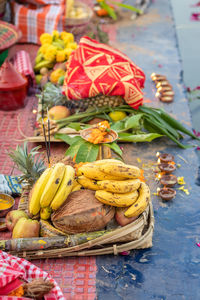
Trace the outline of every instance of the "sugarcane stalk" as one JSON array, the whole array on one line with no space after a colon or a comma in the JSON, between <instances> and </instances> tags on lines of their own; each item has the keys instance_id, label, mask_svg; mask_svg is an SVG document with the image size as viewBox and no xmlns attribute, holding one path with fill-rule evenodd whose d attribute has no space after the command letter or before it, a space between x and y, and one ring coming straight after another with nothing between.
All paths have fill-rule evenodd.
<instances>
[{"instance_id":1,"label":"sugarcane stalk","mask_svg":"<svg viewBox=\"0 0 200 300\"><path fill-rule=\"evenodd\" d=\"M51 237L41 238L43 237L35 238L22 238L7 240L1 240L0 243L0 250L7 251L13 251L17 252L24 251L39 250L52 249L67 248L82 244L94 239L102 236L107 233L109 233L112 231L107 231L103 230L101 231L92 232L86 233L80 233L72 235L64 236Z\"/></svg>"}]
</instances>

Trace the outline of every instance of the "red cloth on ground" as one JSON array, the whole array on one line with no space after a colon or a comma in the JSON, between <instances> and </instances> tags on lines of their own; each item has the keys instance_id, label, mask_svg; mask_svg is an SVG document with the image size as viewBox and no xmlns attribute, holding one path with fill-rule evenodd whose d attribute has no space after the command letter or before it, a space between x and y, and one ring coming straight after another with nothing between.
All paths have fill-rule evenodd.
<instances>
[{"instance_id":1,"label":"red cloth on ground","mask_svg":"<svg viewBox=\"0 0 200 300\"><path fill-rule=\"evenodd\" d=\"M142 104L143 98L143 94L141 90L144 86L145 78L144 72L129 59L126 55L115 49L105 44L100 43L87 37L83 37L80 41L78 48L72 53L67 64L67 70L63 89L68 99L72 99L76 100L93 97L100 94L110 96L121 95L130 106L137 109Z\"/></svg>"},{"instance_id":2,"label":"red cloth on ground","mask_svg":"<svg viewBox=\"0 0 200 300\"><path fill-rule=\"evenodd\" d=\"M33 264L24 259L13 256L6 253L2 251L0 251L0 295L2 295L1 291L3 291L8 284L13 282L14 284L16 279L22 279L26 282L30 282L34 279L39 278L47 279L54 283L54 288L46 295L44 296L45 300L65 300L65 298L62 293L58 285L48 274L37 267ZM9 296L9 299L23 299L20 297L13 297ZM5 296L0 296L0 299L6 299Z\"/></svg>"}]
</instances>

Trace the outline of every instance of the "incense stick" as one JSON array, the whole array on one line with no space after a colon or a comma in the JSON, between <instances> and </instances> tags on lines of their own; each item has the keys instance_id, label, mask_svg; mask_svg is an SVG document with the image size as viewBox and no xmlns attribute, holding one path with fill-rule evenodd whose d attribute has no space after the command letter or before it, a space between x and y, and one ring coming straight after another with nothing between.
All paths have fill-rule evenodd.
<instances>
[{"instance_id":1,"label":"incense stick","mask_svg":"<svg viewBox=\"0 0 200 300\"><path fill-rule=\"evenodd\" d=\"M45 141L45 144L47 156L49 167L50 165L50 159L49 155L50 145L47 145L50 143L47 143L46 132L44 121L44 110L43 108L44 104L43 106L44 102L44 95L42 91L42 102L41 100L42 104L42 119L43 133ZM49 123L48 126L49 127ZM49 132L49 128L48 129Z\"/></svg>"},{"instance_id":2,"label":"incense stick","mask_svg":"<svg viewBox=\"0 0 200 300\"><path fill-rule=\"evenodd\" d=\"M48 147L49 161L49 168L50 166L50 158L51 154L50 143L50 122L48 108L47 106L47 111L48 125Z\"/></svg>"}]
</instances>

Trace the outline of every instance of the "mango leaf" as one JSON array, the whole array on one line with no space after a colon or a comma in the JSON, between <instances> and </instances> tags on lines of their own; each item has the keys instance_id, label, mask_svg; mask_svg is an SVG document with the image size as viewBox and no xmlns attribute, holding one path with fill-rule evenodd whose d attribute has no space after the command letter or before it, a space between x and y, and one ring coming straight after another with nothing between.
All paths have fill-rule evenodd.
<instances>
[{"instance_id":1,"label":"mango leaf","mask_svg":"<svg viewBox=\"0 0 200 300\"><path fill-rule=\"evenodd\" d=\"M100 1L99 4L101 7L101 8L105 9L108 13L108 14L113 20L117 20L117 16L113 8L108 5L105 1Z\"/></svg>"},{"instance_id":2,"label":"mango leaf","mask_svg":"<svg viewBox=\"0 0 200 300\"><path fill-rule=\"evenodd\" d=\"M79 136L71 137L69 135L60 133L56 133L54 136L55 139L59 139L65 142L70 145L72 145L74 142L82 140L83 139Z\"/></svg>"},{"instance_id":3,"label":"mango leaf","mask_svg":"<svg viewBox=\"0 0 200 300\"><path fill-rule=\"evenodd\" d=\"M135 129L140 128L140 121L143 116L143 114L136 114L138 115L134 115L130 117L129 117L125 123L125 128L126 130L131 129Z\"/></svg>"},{"instance_id":4,"label":"mango leaf","mask_svg":"<svg viewBox=\"0 0 200 300\"><path fill-rule=\"evenodd\" d=\"M123 153L122 152L122 151L118 145L116 144L118 143L112 142L114 143L109 143L103 144L106 146L110 148L117 154L121 157Z\"/></svg>"},{"instance_id":5,"label":"mango leaf","mask_svg":"<svg viewBox=\"0 0 200 300\"><path fill-rule=\"evenodd\" d=\"M128 142L150 142L154 139L161 137L163 136L161 134L153 133L134 135L127 133L120 133L118 134L119 136L119 141Z\"/></svg>"},{"instance_id":6,"label":"mango leaf","mask_svg":"<svg viewBox=\"0 0 200 300\"><path fill-rule=\"evenodd\" d=\"M70 146L67 150L65 154L67 157L68 155L73 158L77 153L78 152L80 147L82 147L80 146L86 142L81 138L81 140L78 140L76 141L72 144Z\"/></svg>"},{"instance_id":7,"label":"mango leaf","mask_svg":"<svg viewBox=\"0 0 200 300\"><path fill-rule=\"evenodd\" d=\"M124 123L123 121L119 121L117 122L116 122L111 125L111 129L116 131L117 132L124 130L124 126L125 128Z\"/></svg>"},{"instance_id":8,"label":"mango leaf","mask_svg":"<svg viewBox=\"0 0 200 300\"><path fill-rule=\"evenodd\" d=\"M75 122L68 124L67 127L74 129L77 131L81 130L81 124L77 122Z\"/></svg>"},{"instance_id":9,"label":"mango leaf","mask_svg":"<svg viewBox=\"0 0 200 300\"><path fill-rule=\"evenodd\" d=\"M78 149L76 157L76 159L75 159L77 163L82 162L91 162L95 161L98 155L99 149L99 145L97 145L87 142L84 141L84 143L82 143Z\"/></svg>"},{"instance_id":10,"label":"mango leaf","mask_svg":"<svg viewBox=\"0 0 200 300\"><path fill-rule=\"evenodd\" d=\"M129 5L114 1L108 1L112 3L112 4L116 4L114 5L125 8L133 11L139 14L142 14L143 13L142 10L139 9L133 6Z\"/></svg>"}]
</instances>

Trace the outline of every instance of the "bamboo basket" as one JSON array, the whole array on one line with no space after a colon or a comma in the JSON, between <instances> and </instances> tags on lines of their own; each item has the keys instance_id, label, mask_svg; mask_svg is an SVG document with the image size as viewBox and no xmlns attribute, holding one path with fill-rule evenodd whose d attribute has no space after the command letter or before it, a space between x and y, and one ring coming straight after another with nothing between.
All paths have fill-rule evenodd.
<instances>
[{"instance_id":1,"label":"bamboo basket","mask_svg":"<svg viewBox=\"0 0 200 300\"><path fill-rule=\"evenodd\" d=\"M13 239L9 241L5 241L9 244L9 253L25 258L29 260L45 258L58 258L72 256L89 256L111 254L117 255L124 251L127 251L137 249L143 249L152 247L152 240L154 228L154 219L152 203L150 203L146 210L133 222L123 227L119 226L112 228L105 228L104 234L96 238L89 240L87 238L87 233L85 233L84 242L70 246L69 240L74 238L77 235L42 238L44 237L25 239ZM19 209L27 211L29 190L24 190L19 202L18 210ZM41 247L35 250L35 246L37 243L41 245L41 243L46 244L45 249L40 249L44 247ZM23 250L23 241L26 245ZM27 244L25 240L28 240Z\"/></svg>"}]
</instances>

